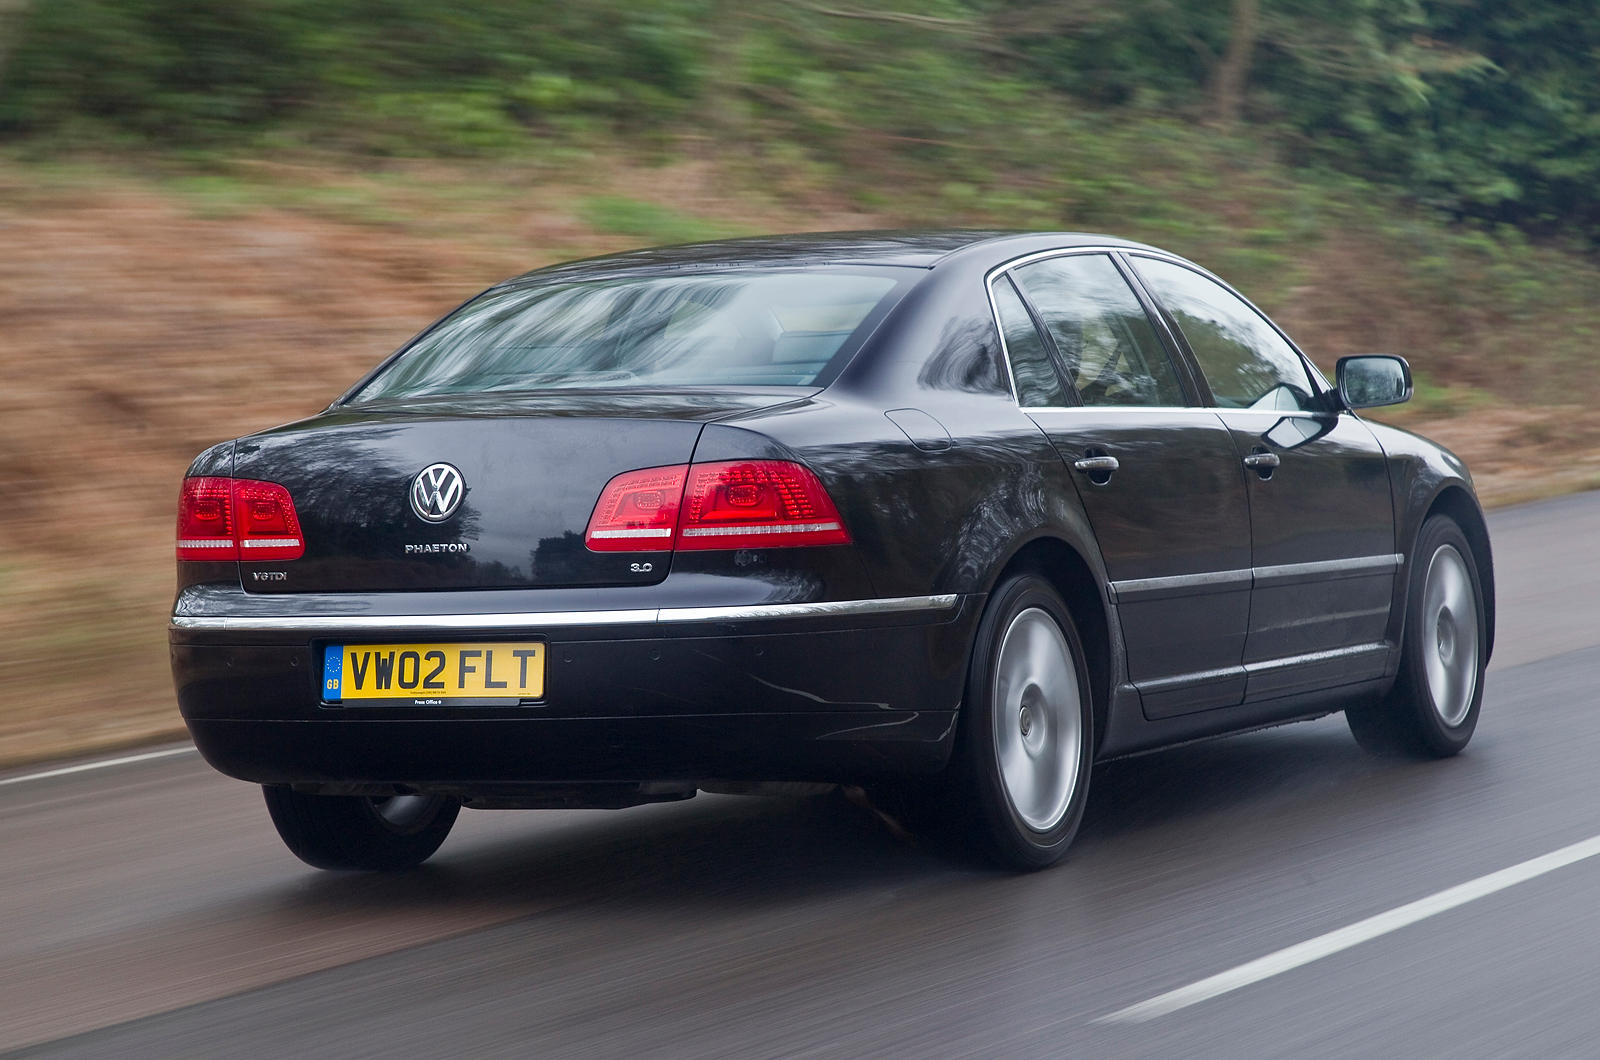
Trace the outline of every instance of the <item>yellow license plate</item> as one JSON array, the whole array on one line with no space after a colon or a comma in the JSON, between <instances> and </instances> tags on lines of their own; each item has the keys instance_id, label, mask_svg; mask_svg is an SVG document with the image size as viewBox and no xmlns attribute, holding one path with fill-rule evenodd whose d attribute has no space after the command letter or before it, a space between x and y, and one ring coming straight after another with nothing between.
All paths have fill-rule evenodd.
<instances>
[{"instance_id":1,"label":"yellow license plate","mask_svg":"<svg viewBox=\"0 0 1600 1060\"><path fill-rule=\"evenodd\" d=\"M397 700L417 705L469 705L514 703L522 699L543 699L546 646L539 642L518 643L391 644L327 645L324 650L323 699L328 701Z\"/></svg>"}]
</instances>

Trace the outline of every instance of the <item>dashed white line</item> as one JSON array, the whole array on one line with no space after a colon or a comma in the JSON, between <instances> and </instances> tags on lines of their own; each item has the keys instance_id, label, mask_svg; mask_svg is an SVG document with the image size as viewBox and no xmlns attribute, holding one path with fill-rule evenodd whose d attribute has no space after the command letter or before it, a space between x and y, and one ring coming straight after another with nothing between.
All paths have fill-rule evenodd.
<instances>
[{"instance_id":1,"label":"dashed white line","mask_svg":"<svg viewBox=\"0 0 1600 1060\"><path fill-rule=\"evenodd\" d=\"M1600 835L1467 882L1290 947L1096 1019L1096 1023L1143 1023L1301 966L1552 871L1600 854Z\"/></svg>"},{"instance_id":2,"label":"dashed white line","mask_svg":"<svg viewBox=\"0 0 1600 1060\"><path fill-rule=\"evenodd\" d=\"M118 766L194 753L197 749L191 745L172 748L109 759L0 779L0 787Z\"/></svg>"}]
</instances>

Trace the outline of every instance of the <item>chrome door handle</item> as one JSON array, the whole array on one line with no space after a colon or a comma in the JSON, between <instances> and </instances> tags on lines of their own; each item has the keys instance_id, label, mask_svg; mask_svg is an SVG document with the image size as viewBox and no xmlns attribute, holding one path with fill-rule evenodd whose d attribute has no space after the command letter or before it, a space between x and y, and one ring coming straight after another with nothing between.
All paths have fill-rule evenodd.
<instances>
[{"instance_id":1,"label":"chrome door handle","mask_svg":"<svg viewBox=\"0 0 1600 1060\"><path fill-rule=\"evenodd\" d=\"M1108 473L1118 470L1120 466L1119 462L1114 456L1096 456L1077 459L1073 463L1074 469L1086 473L1100 472Z\"/></svg>"},{"instance_id":2,"label":"chrome door handle","mask_svg":"<svg viewBox=\"0 0 1600 1060\"><path fill-rule=\"evenodd\" d=\"M1259 469L1263 468L1269 469L1278 467L1281 462L1278 455L1271 453L1253 453L1243 458L1243 462L1246 467Z\"/></svg>"}]
</instances>

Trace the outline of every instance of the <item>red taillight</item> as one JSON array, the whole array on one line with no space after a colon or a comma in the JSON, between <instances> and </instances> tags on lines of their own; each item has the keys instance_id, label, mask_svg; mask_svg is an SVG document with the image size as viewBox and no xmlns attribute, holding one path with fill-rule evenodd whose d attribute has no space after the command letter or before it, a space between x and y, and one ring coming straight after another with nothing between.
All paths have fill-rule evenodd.
<instances>
[{"instance_id":1,"label":"red taillight","mask_svg":"<svg viewBox=\"0 0 1600 1060\"><path fill-rule=\"evenodd\" d=\"M287 489L276 483L215 477L186 478L180 498L177 538L177 559L191 561L277 561L298 559L305 551L296 510Z\"/></svg>"},{"instance_id":2,"label":"red taillight","mask_svg":"<svg viewBox=\"0 0 1600 1060\"><path fill-rule=\"evenodd\" d=\"M234 510L240 549L240 559L244 561L276 561L299 559L305 551L297 514L288 490L277 483L235 479L233 483Z\"/></svg>"},{"instance_id":3,"label":"red taillight","mask_svg":"<svg viewBox=\"0 0 1600 1060\"><path fill-rule=\"evenodd\" d=\"M202 561L230 561L239 558L232 516L231 479L217 477L194 477L185 479L180 497L177 532L177 556L179 560Z\"/></svg>"},{"instance_id":4,"label":"red taillight","mask_svg":"<svg viewBox=\"0 0 1600 1060\"><path fill-rule=\"evenodd\" d=\"M728 549L850 544L851 539L838 512L817 476L802 465L780 461L759 460L696 464L691 467L679 525L677 548L685 550Z\"/></svg>"},{"instance_id":5,"label":"red taillight","mask_svg":"<svg viewBox=\"0 0 1600 1060\"><path fill-rule=\"evenodd\" d=\"M603 490L584 536L589 550L619 552L735 549L848 544L852 541L835 506L817 476L802 465L785 461L751 460L662 467L627 472L613 478Z\"/></svg>"},{"instance_id":6,"label":"red taillight","mask_svg":"<svg viewBox=\"0 0 1600 1060\"><path fill-rule=\"evenodd\" d=\"M631 471L616 476L606 484L585 532L586 545L591 551L610 552L670 551L672 547L688 465L680 465Z\"/></svg>"}]
</instances>

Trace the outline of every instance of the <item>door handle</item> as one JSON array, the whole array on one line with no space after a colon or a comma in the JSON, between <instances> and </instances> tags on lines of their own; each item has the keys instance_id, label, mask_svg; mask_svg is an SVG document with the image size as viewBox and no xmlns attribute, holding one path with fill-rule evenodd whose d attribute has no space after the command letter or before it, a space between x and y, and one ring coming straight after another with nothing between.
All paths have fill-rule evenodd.
<instances>
[{"instance_id":1,"label":"door handle","mask_svg":"<svg viewBox=\"0 0 1600 1060\"><path fill-rule=\"evenodd\" d=\"M1281 461L1278 455L1266 451L1266 453L1253 453L1244 457L1243 462L1245 466L1258 469L1272 469L1278 467Z\"/></svg>"},{"instance_id":2,"label":"door handle","mask_svg":"<svg viewBox=\"0 0 1600 1060\"><path fill-rule=\"evenodd\" d=\"M1120 463L1116 458L1108 455L1086 457L1075 460L1072 466L1078 471L1088 473L1110 473L1119 469Z\"/></svg>"}]
</instances>

